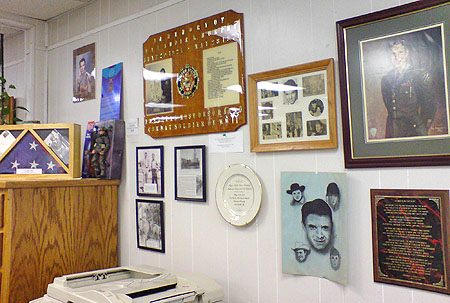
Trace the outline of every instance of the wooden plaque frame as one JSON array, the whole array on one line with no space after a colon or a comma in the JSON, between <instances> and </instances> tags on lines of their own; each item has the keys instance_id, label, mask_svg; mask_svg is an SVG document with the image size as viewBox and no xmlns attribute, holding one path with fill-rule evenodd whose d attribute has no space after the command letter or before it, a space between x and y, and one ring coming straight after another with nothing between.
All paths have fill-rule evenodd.
<instances>
[{"instance_id":1,"label":"wooden plaque frame","mask_svg":"<svg viewBox=\"0 0 450 303\"><path fill-rule=\"evenodd\" d=\"M230 10L150 36L143 44L143 60L145 133L155 138L209 133L234 131L246 123L246 98L245 75L243 15Z\"/></svg>"},{"instance_id":2,"label":"wooden plaque frame","mask_svg":"<svg viewBox=\"0 0 450 303\"><path fill-rule=\"evenodd\" d=\"M450 277L448 232L449 228L449 190L371 189L373 258L373 267L374 281L410 287L442 293L450 294L449 276Z\"/></svg>"}]
</instances>

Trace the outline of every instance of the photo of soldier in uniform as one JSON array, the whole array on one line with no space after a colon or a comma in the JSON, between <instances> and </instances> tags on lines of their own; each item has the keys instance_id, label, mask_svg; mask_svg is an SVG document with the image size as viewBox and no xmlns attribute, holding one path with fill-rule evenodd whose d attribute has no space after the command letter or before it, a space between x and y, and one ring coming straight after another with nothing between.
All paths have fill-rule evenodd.
<instances>
[{"instance_id":1,"label":"photo of soldier in uniform","mask_svg":"<svg viewBox=\"0 0 450 303\"><path fill-rule=\"evenodd\" d=\"M366 142L381 140L408 140L425 138L433 136L443 136L448 135L448 97L446 91L446 78L444 66L443 43L443 30L440 24L425 28L412 31L368 40L361 43L363 92L365 118L364 116Z\"/></svg>"}]
</instances>

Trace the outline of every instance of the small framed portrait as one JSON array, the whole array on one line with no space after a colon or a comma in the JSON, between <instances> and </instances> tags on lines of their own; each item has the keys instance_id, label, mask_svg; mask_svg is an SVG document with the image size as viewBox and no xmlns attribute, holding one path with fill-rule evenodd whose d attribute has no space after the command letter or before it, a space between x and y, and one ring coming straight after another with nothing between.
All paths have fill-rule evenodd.
<instances>
[{"instance_id":1,"label":"small framed portrait","mask_svg":"<svg viewBox=\"0 0 450 303\"><path fill-rule=\"evenodd\" d=\"M136 199L136 216L137 238L137 244L138 248L146 249L165 253L165 242L164 219L164 207L163 201L157 201Z\"/></svg>"},{"instance_id":2,"label":"small framed portrait","mask_svg":"<svg viewBox=\"0 0 450 303\"><path fill-rule=\"evenodd\" d=\"M337 22L338 49L342 114L344 142L345 166L349 168L448 165L450 158L450 118L448 88L450 62L446 58L450 56L448 42L445 38L450 32L447 16L450 12L450 3L446 1L418 1L412 3Z\"/></svg>"},{"instance_id":3,"label":"small framed portrait","mask_svg":"<svg viewBox=\"0 0 450 303\"><path fill-rule=\"evenodd\" d=\"M172 73L172 58L145 65L144 72L144 83L145 105L145 115L151 115L173 112L173 78L176 78L176 74Z\"/></svg>"},{"instance_id":4,"label":"small framed portrait","mask_svg":"<svg viewBox=\"0 0 450 303\"><path fill-rule=\"evenodd\" d=\"M334 79L334 62L332 58L320 61L256 74L249 75L249 99L250 121L251 151L256 152L334 148L337 146L335 92Z\"/></svg>"},{"instance_id":5,"label":"small framed portrait","mask_svg":"<svg viewBox=\"0 0 450 303\"><path fill-rule=\"evenodd\" d=\"M150 147L136 147L136 152L137 194L137 195L142 196L164 197L164 146L152 146Z\"/></svg>"},{"instance_id":6,"label":"small framed portrait","mask_svg":"<svg viewBox=\"0 0 450 303\"><path fill-rule=\"evenodd\" d=\"M175 199L178 200L206 202L206 184L205 149L206 149L205 145L200 145L196 146L191 146L175 147Z\"/></svg>"},{"instance_id":7,"label":"small framed portrait","mask_svg":"<svg viewBox=\"0 0 450 303\"><path fill-rule=\"evenodd\" d=\"M96 72L95 59L95 43L93 43L77 49L73 51L73 103L80 102L92 99L95 99L95 81L96 77L95 70Z\"/></svg>"}]
</instances>

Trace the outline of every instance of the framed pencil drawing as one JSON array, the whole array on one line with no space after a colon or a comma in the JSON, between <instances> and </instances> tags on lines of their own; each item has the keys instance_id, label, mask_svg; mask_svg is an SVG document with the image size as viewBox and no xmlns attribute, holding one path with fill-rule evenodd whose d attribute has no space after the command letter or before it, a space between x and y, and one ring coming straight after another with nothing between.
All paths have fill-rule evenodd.
<instances>
[{"instance_id":1,"label":"framed pencil drawing","mask_svg":"<svg viewBox=\"0 0 450 303\"><path fill-rule=\"evenodd\" d=\"M415 2L389 9L337 22L338 49L345 160L346 168L409 166L447 165L450 160L450 147L448 87L449 54L450 44L444 37L450 33L450 25L447 21L450 10L449 1L432 0Z\"/></svg>"},{"instance_id":2,"label":"framed pencil drawing","mask_svg":"<svg viewBox=\"0 0 450 303\"><path fill-rule=\"evenodd\" d=\"M417 288L432 291L450 294L449 278L450 273L448 241L449 195L448 190L371 189L372 217L373 263L374 281Z\"/></svg>"},{"instance_id":3,"label":"framed pencil drawing","mask_svg":"<svg viewBox=\"0 0 450 303\"><path fill-rule=\"evenodd\" d=\"M136 202L136 213L137 235L137 242L138 248L152 250L164 253L165 251L165 242L164 219L164 209L162 201L145 200L137 199Z\"/></svg>"},{"instance_id":4,"label":"framed pencil drawing","mask_svg":"<svg viewBox=\"0 0 450 303\"><path fill-rule=\"evenodd\" d=\"M261 73L253 74L248 76L249 90L249 98L251 151L258 152L333 148L337 147L335 99L334 72L334 62L332 58L324 60Z\"/></svg>"},{"instance_id":5,"label":"framed pencil drawing","mask_svg":"<svg viewBox=\"0 0 450 303\"><path fill-rule=\"evenodd\" d=\"M205 160L205 145L199 145L197 146L189 146L175 147L175 199L178 200L206 202L206 181L205 177L206 173Z\"/></svg>"},{"instance_id":6,"label":"framed pencil drawing","mask_svg":"<svg viewBox=\"0 0 450 303\"><path fill-rule=\"evenodd\" d=\"M136 147L136 173L137 195L142 196L164 197L164 146L149 146L145 147Z\"/></svg>"}]
</instances>

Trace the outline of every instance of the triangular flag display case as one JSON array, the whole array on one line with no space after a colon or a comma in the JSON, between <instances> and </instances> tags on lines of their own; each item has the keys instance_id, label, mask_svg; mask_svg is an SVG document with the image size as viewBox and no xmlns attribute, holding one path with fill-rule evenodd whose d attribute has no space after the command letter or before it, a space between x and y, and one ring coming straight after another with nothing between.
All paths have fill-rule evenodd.
<instances>
[{"instance_id":1,"label":"triangular flag display case","mask_svg":"<svg viewBox=\"0 0 450 303\"><path fill-rule=\"evenodd\" d=\"M12 125L0 125L0 179L31 179L69 179L81 177L80 154L80 125L70 123L65 124L34 124Z\"/></svg>"}]
</instances>

